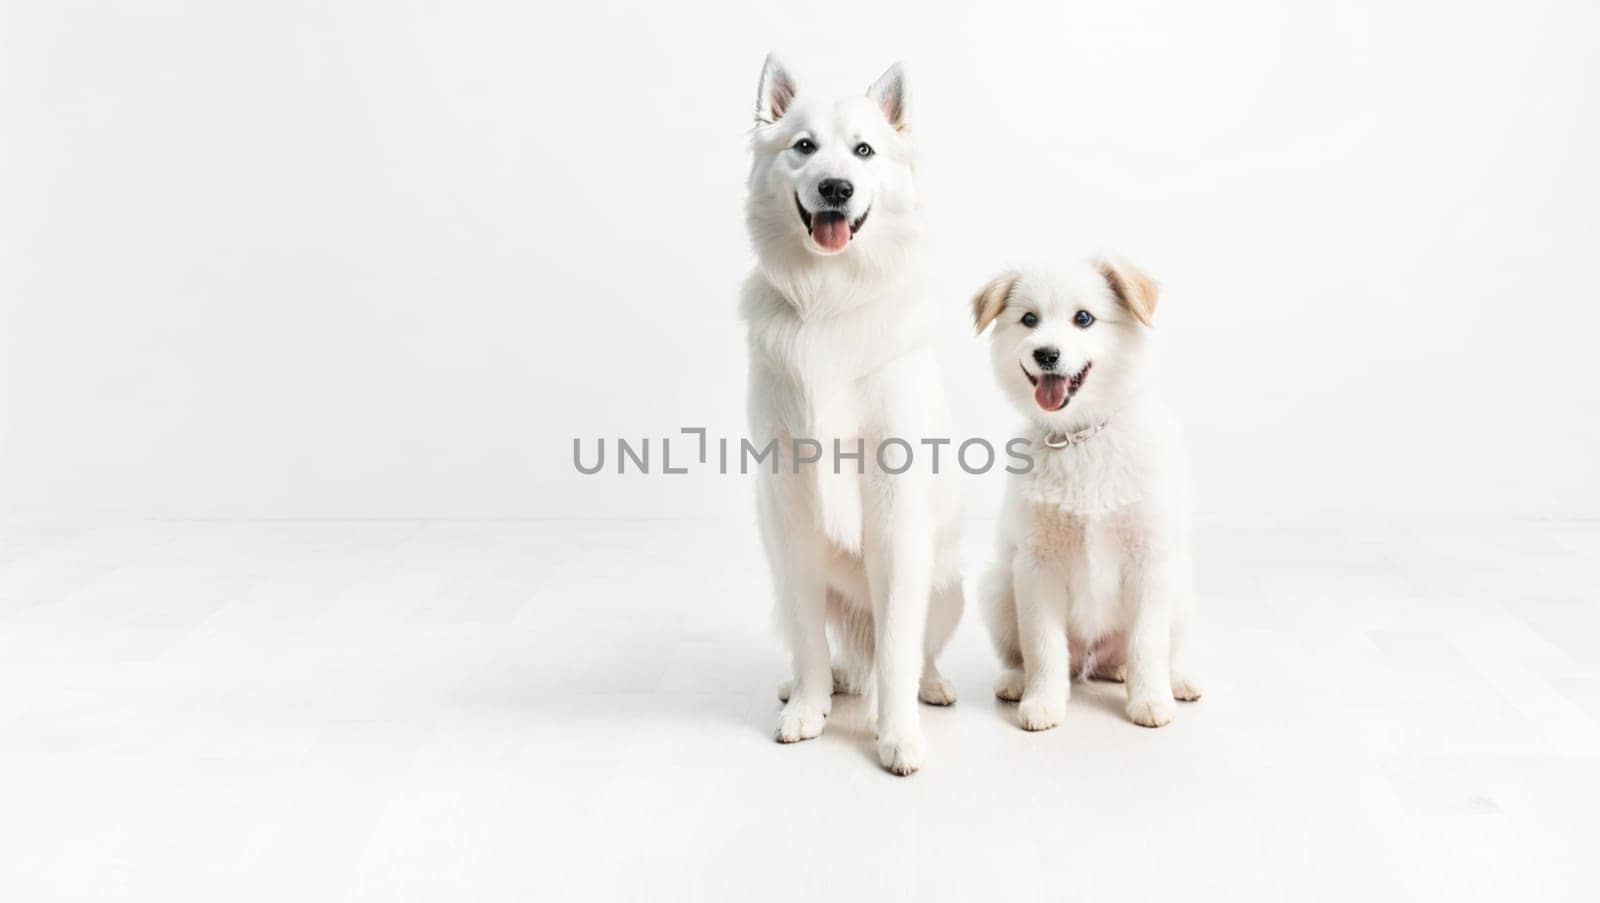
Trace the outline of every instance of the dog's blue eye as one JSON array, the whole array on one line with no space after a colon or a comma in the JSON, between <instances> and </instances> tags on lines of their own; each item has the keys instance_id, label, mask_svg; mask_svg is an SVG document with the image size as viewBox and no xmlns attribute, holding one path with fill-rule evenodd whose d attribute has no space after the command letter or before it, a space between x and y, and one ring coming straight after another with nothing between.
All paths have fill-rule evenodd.
<instances>
[{"instance_id":1,"label":"dog's blue eye","mask_svg":"<svg viewBox=\"0 0 1600 903\"><path fill-rule=\"evenodd\" d=\"M869 144L863 142L856 145L854 149L855 155L863 159L868 158L874 155L875 151Z\"/></svg>"},{"instance_id":2,"label":"dog's blue eye","mask_svg":"<svg viewBox=\"0 0 1600 903\"><path fill-rule=\"evenodd\" d=\"M1078 310L1074 317L1074 324L1081 328L1086 328L1095 322L1095 317L1089 312L1085 310Z\"/></svg>"},{"instance_id":3,"label":"dog's blue eye","mask_svg":"<svg viewBox=\"0 0 1600 903\"><path fill-rule=\"evenodd\" d=\"M1021 319L1021 323L1030 329L1036 327L1039 321L1037 316L1033 312L1028 312L1023 315Z\"/></svg>"},{"instance_id":4,"label":"dog's blue eye","mask_svg":"<svg viewBox=\"0 0 1600 903\"><path fill-rule=\"evenodd\" d=\"M793 144L793 149L804 155L809 155L813 153L817 150L817 145L810 139L804 138Z\"/></svg>"}]
</instances>

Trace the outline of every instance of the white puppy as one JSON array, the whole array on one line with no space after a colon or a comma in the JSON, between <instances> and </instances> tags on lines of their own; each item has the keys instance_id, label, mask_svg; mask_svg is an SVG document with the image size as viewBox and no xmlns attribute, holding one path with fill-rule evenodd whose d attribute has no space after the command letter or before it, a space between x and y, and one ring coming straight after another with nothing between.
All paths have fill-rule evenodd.
<instances>
[{"instance_id":1,"label":"white puppy","mask_svg":"<svg viewBox=\"0 0 1600 903\"><path fill-rule=\"evenodd\" d=\"M831 626L840 647L839 690L876 689L877 750L883 766L901 775L917 771L925 756L917 702L953 703L955 694L933 663L958 621L963 601L954 552L961 516L959 491L952 480L936 477L923 439L948 436L944 396L933 350L934 306L924 281L905 74L896 64L863 94L836 99L807 96L784 65L769 56L760 79L746 209L748 230L760 264L743 288L742 310L749 336L749 423L755 446L777 440L776 474L762 467L757 503L781 621L791 647L793 672L776 733L782 743L814 738L822 732L836 683L825 627ZM889 444L881 467L877 449L886 440L904 440L905 447Z\"/></svg>"},{"instance_id":2,"label":"white puppy","mask_svg":"<svg viewBox=\"0 0 1600 903\"><path fill-rule=\"evenodd\" d=\"M1174 699L1195 700L1201 693L1182 656L1184 635L1193 602L1186 466L1176 422L1154 391L1148 332L1158 299L1156 283L1127 264L1100 259L1057 269L1031 269L1001 274L972 300L978 332L994 323L991 341L993 372L1009 399L1027 415L1034 467L1011 478L1000 523L999 558L982 588L992 638L1006 669L995 689L999 698L1019 702L1018 721L1028 731L1053 728L1064 718L1072 674L1126 680L1128 718L1151 727L1167 724L1175 717Z\"/></svg>"}]
</instances>

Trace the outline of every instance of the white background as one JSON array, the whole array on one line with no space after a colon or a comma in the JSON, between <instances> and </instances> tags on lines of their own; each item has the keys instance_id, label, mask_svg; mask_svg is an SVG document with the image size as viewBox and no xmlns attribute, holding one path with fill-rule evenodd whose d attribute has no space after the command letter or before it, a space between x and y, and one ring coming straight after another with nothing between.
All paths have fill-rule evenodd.
<instances>
[{"instance_id":1,"label":"white background","mask_svg":"<svg viewBox=\"0 0 1600 903\"><path fill-rule=\"evenodd\" d=\"M0 900L908 900L1034 899L1600 900L1593 836L1600 789L1600 519L1600 428L1600 260L1597 3L1041 3L1038 9L809 3L648 4L0 0ZM786 658L773 632L748 478L578 475L571 440L743 430L744 358L735 291L751 263L740 211L755 80L767 49L785 50L807 86L859 92L894 59L909 60L943 362L960 433L1003 438L1013 427L967 319L970 292L1007 262L1101 248L1125 252L1165 284L1158 320L1168 394L1188 427L1201 515L1195 558L1205 697L1157 732L1127 722L1121 686L1079 682L1061 728L1029 734L989 691L997 672L976 602L992 526L965 531L969 612L940 663L962 701L922 710L928 766L906 781L880 770L865 699L837 696L824 736L801 745L772 743ZM1000 479L970 478L973 514L992 513Z\"/></svg>"},{"instance_id":2,"label":"white background","mask_svg":"<svg viewBox=\"0 0 1600 903\"><path fill-rule=\"evenodd\" d=\"M1141 262L1167 289L1159 319L1169 395L1188 425L1202 514L1284 520L1341 515L1591 516L1600 513L1597 335L1600 124L1594 46L1600 11L1593 3L1047 4L1007 11L994 5L726 4L61 3L10 2L0 12L0 328L0 502L10 514L209 517L680 516L747 510L750 486L736 478L579 476L571 466L572 437L660 436L691 425L734 437L742 432L743 358L735 288L751 262L741 220L744 144L759 66L768 48L786 51L808 87L859 91L895 58L911 64L928 236L944 311L941 349L960 433L1004 437L1011 427L967 324L967 296L1007 261L1107 247ZM973 480L974 514L991 510L998 479Z\"/></svg>"}]
</instances>

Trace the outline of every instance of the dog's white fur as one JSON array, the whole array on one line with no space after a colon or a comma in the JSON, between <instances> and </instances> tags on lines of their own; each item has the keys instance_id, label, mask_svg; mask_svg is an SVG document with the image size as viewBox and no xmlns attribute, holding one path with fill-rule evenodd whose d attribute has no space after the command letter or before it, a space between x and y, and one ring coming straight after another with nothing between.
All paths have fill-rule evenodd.
<instances>
[{"instance_id":1,"label":"dog's white fur","mask_svg":"<svg viewBox=\"0 0 1600 903\"><path fill-rule=\"evenodd\" d=\"M917 703L949 704L955 693L933 663L960 618L962 594L955 552L962 510L957 485L930 472L928 449L919 439L948 436L945 402L931 336L936 318L918 247L920 230L906 76L896 64L862 95L837 99L808 96L785 65L769 56L760 79L746 207L747 225L759 264L743 287L742 312L749 328L749 431L756 446L779 439L778 474L762 469L758 493L759 522L774 580L778 614L792 652L793 682L786 685L776 738L791 743L821 734L834 690L874 689L878 753L883 766L900 775L915 772L926 756ZM814 241L795 203L814 212L824 207L818 183L841 177L855 186L846 211L850 221L869 215L843 249L831 253ZM912 468L891 476L873 459L879 441L891 437L904 438L914 449ZM822 443L823 461L797 465L791 439L809 437ZM850 454L864 441L866 474L858 475L849 460L834 474L834 442ZM827 626L840 647L840 668L831 668ZM808 155L795 147L804 137L817 148ZM890 467L899 468L900 453L890 445ZM868 158L857 154L862 141L874 151Z\"/></svg>"},{"instance_id":2,"label":"dog's white fur","mask_svg":"<svg viewBox=\"0 0 1600 903\"><path fill-rule=\"evenodd\" d=\"M1092 260L1057 268L1032 268L1004 273L985 286L972 301L980 334L992 321L991 351L994 374L1007 397L1027 415L1034 468L1011 478L1000 521L999 555L980 589L992 639L1006 670L995 687L999 698L1017 701L1020 726L1030 730L1054 728L1064 718L1072 674L1126 680L1128 718L1151 728L1169 723L1175 715L1174 699L1197 699L1201 690L1184 657L1184 641L1193 605L1187 469L1176 421L1154 391L1148 331L1158 298L1156 284L1128 263ZM1034 381L1043 375L1035 349L1059 349L1055 373L1076 374L1092 363L1080 386L1057 411L1044 411L1035 396ZM1043 440L1072 436L1081 442L1051 449ZM1080 309L1095 317L1087 328L1073 323ZM1031 328L1023 320L1026 313L1038 318Z\"/></svg>"}]
</instances>

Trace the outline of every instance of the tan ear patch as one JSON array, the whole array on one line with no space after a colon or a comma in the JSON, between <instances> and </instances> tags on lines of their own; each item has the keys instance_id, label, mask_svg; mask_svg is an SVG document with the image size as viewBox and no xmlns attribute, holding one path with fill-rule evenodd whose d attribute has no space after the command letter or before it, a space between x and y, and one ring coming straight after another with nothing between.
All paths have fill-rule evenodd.
<instances>
[{"instance_id":1,"label":"tan ear patch","mask_svg":"<svg viewBox=\"0 0 1600 903\"><path fill-rule=\"evenodd\" d=\"M1107 282L1116 298L1145 326L1151 326L1159 296L1159 286L1154 280L1126 262L1107 259L1097 260L1097 268Z\"/></svg>"},{"instance_id":2,"label":"tan ear patch","mask_svg":"<svg viewBox=\"0 0 1600 903\"><path fill-rule=\"evenodd\" d=\"M1019 278L1018 274L1010 270L997 276L984 286L972 299L972 305L977 334L982 334L987 327L1004 309L1009 296Z\"/></svg>"}]
</instances>

